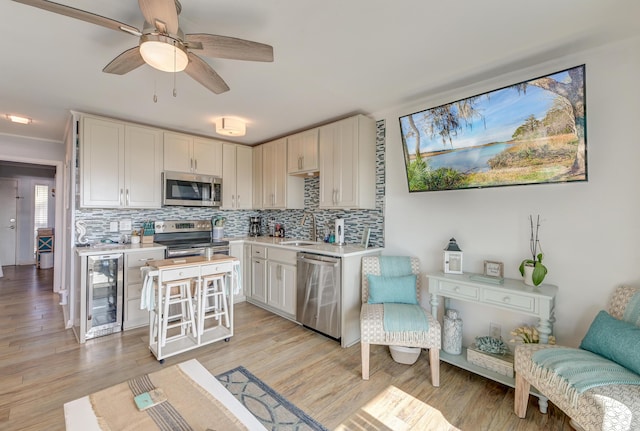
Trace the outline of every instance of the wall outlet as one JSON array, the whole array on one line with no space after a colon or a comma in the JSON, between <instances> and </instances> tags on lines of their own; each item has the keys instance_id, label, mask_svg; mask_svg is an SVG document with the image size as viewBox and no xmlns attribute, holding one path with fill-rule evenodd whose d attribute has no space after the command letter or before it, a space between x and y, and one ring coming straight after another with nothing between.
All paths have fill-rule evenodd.
<instances>
[{"instance_id":1,"label":"wall outlet","mask_svg":"<svg viewBox=\"0 0 640 431\"><path fill-rule=\"evenodd\" d=\"M118 223L117 221L114 221L110 222L110 232L118 232Z\"/></svg>"},{"instance_id":2,"label":"wall outlet","mask_svg":"<svg viewBox=\"0 0 640 431\"><path fill-rule=\"evenodd\" d=\"M502 330L501 329L501 325L496 323L491 322L490 325L490 330L489 332L491 337L500 339Z\"/></svg>"},{"instance_id":3,"label":"wall outlet","mask_svg":"<svg viewBox=\"0 0 640 431\"><path fill-rule=\"evenodd\" d=\"M119 230L122 231L131 231L132 229L132 223L131 219L125 219L120 221L120 225Z\"/></svg>"}]
</instances>

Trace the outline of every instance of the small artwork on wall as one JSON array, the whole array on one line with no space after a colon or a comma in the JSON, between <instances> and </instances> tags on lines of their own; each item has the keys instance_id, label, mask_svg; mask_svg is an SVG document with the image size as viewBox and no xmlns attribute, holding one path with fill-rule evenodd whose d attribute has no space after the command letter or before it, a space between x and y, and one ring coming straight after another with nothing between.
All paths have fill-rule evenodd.
<instances>
[{"instance_id":1,"label":"small artwork on wall","mask_svg":"<svg viewBox=\"0 0 640 431\"><path fill-rule=\"evenodd\" d=\"M581 65L478 95L400 117L400 126L409 192L416 192L581 181L587 181L585 66Z\"/></svg>"}]
</instances>

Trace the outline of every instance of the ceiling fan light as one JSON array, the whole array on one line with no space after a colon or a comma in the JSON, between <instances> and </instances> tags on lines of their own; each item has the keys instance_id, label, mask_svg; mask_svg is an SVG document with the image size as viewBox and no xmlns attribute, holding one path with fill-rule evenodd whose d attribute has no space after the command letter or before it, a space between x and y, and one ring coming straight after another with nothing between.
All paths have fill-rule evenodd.
<instances>
[{"instance_id":1,"label":"ceiling fan light","mask_svg":"<svg viewBox=\"0 0 640 431\"><path fill-rule=\"evenodd\" d=\"M161 35L145 35L140 45L140 53L145 62L156 69L167 72L179 72L185 69L189 61L186 51L178 41Z\"/></svg>"},{"instance_id":2,"label":"ceiling fan light","mask_svg":"<svg viewBox=\"0 0 640 431\"><path fill-rule=\"evenodd\" d=\"M8 120L15 123L24 124L30 124L33 120L30 118L18 116L17 115L7 114L6 116Z\"/></svg>"},{"instance_id":3,"label":"ceiling fan light","mask_svg":"<svg viewBox=\"0 0 640 431\"><path fill-rule=\"evenodd\" d=\"M245 122L241 120L236 118L226 117L221 117L216 123L216 133L227 136L231 136L235 137L244 136L246 132L246 126Z\"/></svg>"}]
</instances>

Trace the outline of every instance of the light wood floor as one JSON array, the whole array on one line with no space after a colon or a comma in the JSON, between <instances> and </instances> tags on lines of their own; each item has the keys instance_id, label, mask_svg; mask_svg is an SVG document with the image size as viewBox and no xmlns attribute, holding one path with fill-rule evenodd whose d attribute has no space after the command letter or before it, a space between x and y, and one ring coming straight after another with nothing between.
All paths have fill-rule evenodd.
<instances>
[{"instance_id":1,"label":"light wood floor","mask_svg":"<svg viewBox=\"0 0 640 431\"><path fill-rule=\"evenodd\" d=\"M247 303L236 304L235 335L228 343L220 342L167 359L162 366L148 351L144 328L92 340L83 345L77 343L71 330L65 330L58 295L51 293L52 270L38 270L28 267L4 267L4 278L0 278L0 430L64 430L63 403L145 373L196 357L213 375L242 365L330 429L337 427L388 386L393 385L411 396L440 410L451 423L464 431L489 430L570 430L566 416L551 404L547 416L537 410L537 399L531 399L526 419L518 419L513 412L513 390L447 364L441 364L441 387L431 387L426 351L422 353L418 362L413 367L395 363L384 346L371 346L371 380L361 380L359 345L344 350L335 342ZM364 429L389 430L380 425Z\"/></svg>"}]
</instances>

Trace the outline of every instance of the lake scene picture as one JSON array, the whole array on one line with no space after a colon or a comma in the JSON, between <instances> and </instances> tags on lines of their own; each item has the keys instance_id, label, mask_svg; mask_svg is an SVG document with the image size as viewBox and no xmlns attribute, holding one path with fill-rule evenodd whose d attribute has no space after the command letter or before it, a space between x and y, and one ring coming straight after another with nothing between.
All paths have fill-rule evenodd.
<instances>
[{"instance_id":1,"label":"lake scene picture","mask_svg":"<svg viewBox=\"0 0 640 431\"><path fill-rule=\"evenodd\" d=\"M409 192L414 192L546 183L581 181L587 181L585 82L585 67L583 65L401 117L400 125Z\"/></svg>"}]
</instances>

